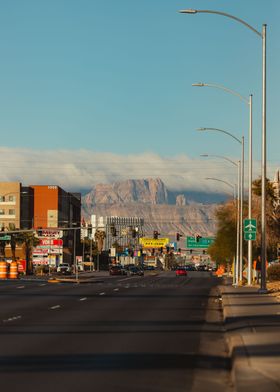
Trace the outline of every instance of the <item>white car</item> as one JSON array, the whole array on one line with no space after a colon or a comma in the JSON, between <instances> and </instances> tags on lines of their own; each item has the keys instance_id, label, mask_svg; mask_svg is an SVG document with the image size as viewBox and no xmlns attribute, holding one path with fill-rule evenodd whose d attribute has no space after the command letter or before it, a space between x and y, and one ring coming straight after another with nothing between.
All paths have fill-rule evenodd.
<instances>
[{"instance_id":1,"label":"white car","mask_svg":"<svg viewBox=\"0 0 280 392\"><path fill-rule=\"evenodd\" d=\"M59 264L57 268L57 272L63 274L71 274L71 268L70 264L66 263L62 263L60 264Z\"/></svg>"}]
</instances>

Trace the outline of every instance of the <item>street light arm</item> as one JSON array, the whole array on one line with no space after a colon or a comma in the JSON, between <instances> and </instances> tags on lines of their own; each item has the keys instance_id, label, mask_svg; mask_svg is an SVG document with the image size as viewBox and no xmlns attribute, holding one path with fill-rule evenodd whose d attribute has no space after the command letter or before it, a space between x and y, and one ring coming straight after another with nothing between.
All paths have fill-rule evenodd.
<instances>
[{"instance_id":1,"label":"street light arm","mask_svg":"<svg viewBox=\"0 0 280 392\"><path fill-rule=\"evenodd\" d=\"M246 22L243 20L230 14L224 12L211 10L201 10L187 9L185 10L181 10L178 12L183 13L192 14L201 13L205 13L221 15L232 19L244 25L255 33L262 38L263 38L263 34L254 28Z\"/></svg>"},{"instance_id":2,"label":"street light arm","mask_svg":"<svg viewBox=\"0 0 280 392\"><path fill-rule=\"evenodd\" d=\"M215 157L220 158L226 160L231 163L237 167L238 165L238 164L229 158L224 156L218 155L201 154L200 156L205 157Z\"/></svg>"},{"instance_id":3,"label":"street light arm","mask_svg":"<svg viewBox=\"0 0 280 392\"><path fill-rule=\"evenodd\" d=\"M200 131L216 131L224 133L230 136L234 139L239 143L242 144L242 140L240 139L239 139L229 132L221 129L215 128L210 128L206 127L208 128L198 128L195 130Z\"/></svg>"},{"instance_id":4,"label":"street light arm","mask_svg":"<svg viewBox=\"0 0 280 392\"><path fill-rule=\"evenodd\" d=\"M234 185L226 181L219 179L211 177L207 177L207 178L204 179L207 180L212 180L224 183L228 185L229 186L234 189L235 187Z\"/></svg>"},{"instance_id":5,"label":"street light arm","mask_svg":"<svg viewBox=\"0 0 280 392\"><path fill-rule=\"evenodd\" d=\"M249 105L250 104L249 100L234 90L233 90L222 85L211 83L205 83L202 82L198 83L193 83L192 86L199 87L211 87L223 90L231 94L236 96Z\"/></svg>"}]
</instances>

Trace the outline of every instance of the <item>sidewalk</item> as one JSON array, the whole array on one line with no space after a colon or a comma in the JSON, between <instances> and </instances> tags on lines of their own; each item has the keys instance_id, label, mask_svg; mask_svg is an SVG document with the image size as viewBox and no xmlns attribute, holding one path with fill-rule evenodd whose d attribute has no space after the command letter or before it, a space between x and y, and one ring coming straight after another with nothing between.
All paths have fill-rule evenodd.
<instances>
[{"instance_id":1,"label":"sidewalk","mask_svg":"<svg viewBox=\"0 0 280 392\"><path fill-rule=\"evenodd\" d=\"M252 391L257 392L272 392L280 391L280 303L275 296L268 294L258 294L258 287L234 287L231 285L227 284L220 287L223 307L223 314L227 335L229 349L232 360L232 373L235 390L239 392L248 392Z\"/></svg>"}]
</instances>

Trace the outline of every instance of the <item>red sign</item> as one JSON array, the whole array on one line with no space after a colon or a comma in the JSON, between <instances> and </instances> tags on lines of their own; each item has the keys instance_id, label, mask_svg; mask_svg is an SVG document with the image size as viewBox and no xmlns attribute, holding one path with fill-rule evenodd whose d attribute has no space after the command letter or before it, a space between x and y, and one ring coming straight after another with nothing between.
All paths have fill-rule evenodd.
<instances>
[{"instance_id":1,"label":"red sign","mask_svg":"<svg viewBox=\"0 0 280 392\"><path fill-rule=\"evenodd\" d=\"M18 271L21 272L26 272L26 260L19 260L17 261L18 267Z\"/></svg>"},{"instance_id":2,"label":"red sign","mask_svg":"<svg viewBox=\"0 0 280 392\"><path fill-rule=\"evenodd\" d=\"M38 243L42 246L53 246L51 245L62 246L63 244L63 240L61 239L39 239L40 243Z\"/></svg>"}]
</instances>

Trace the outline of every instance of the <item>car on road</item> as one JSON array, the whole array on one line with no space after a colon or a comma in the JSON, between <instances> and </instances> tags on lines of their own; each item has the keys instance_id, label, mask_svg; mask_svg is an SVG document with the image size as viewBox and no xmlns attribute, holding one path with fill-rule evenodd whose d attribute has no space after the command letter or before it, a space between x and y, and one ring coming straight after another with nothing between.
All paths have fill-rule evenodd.
<instances>
[{"instance_id":1,"label":"car on road","mask_svg":"<svg viewBox=\"0 0 280 392\"><path fill-rule=\"evenodd\" d=\"M175 271L176 276L187 276L187 271L185 267L177 267L176 272Z\"/></svg>"},{"instance_id":2,"label":"car on road","mask_svg":"<svg viewBox=\"0 0 280 392\"><path fill-rule=\"evenodd\" d=\"M72 271L71 272L71 268L70 264L66 263L62 263L58 265L57 269L57 273L66 275L70 275Z\"/></svg>"},{"instance_id":3,"label":"car on road","mask_svg":"<svg viewBox=\"0 0 280 392\"><path fill-rule=\"evenodd\" d=\"M113 265L109 267L109 275L126 275L126 270L121 266L123 265Z\"/></svg>"},{"instance_id":4,"label":"car on road","mask_svg":"<svg viewBox=\"0 0 280 392\"><path fill-rule=\"evenodd\" d=\"M145 275L144 274L144 271L142 269L135 266L132 266L127 269L127 275L130 276L136 275L141 276Z\"/></svg>"}]
</instances>

